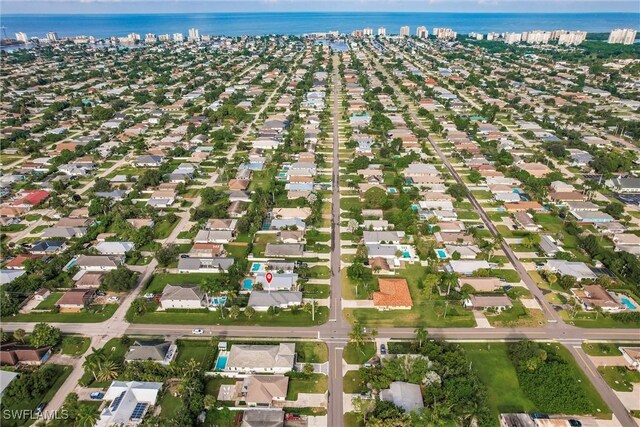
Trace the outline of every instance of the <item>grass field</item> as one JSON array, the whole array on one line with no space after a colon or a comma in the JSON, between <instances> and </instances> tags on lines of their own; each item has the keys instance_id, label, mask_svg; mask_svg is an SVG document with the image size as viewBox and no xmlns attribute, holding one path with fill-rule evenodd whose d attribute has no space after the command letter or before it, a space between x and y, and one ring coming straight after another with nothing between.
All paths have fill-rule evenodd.
<instances>
[{"instance_id":1,"label":"grass field","mask_svg":"<svg viewBox=\"0 0 640 427\"><path fill-rule=\"evenodd\" d=\"M495 419L495 426L499 426L498 419L499 413L512 412L534 412L538 408L528 399L520 388L516 372L507 354L506 344L502 343L481 344L476 343L461 344L472 363L472 367L487 388L487 401Z\"/></svg>"},{"instance_id":2,"label":"grass field","mask_svg":"<svg viewBox=\"0 0 640 427\"><path fill-rule=\"evenodd\" d=\"M65 355L79 356L85 353L88 349L91 341L89 337L75 336L68 336L63 336L62 342L60 348L61 353Z\"/></svg>"},{"instance_id":3,"label":"grass field","mask_svg":"<svg viewBox=\"0 0 640 427\"><path fill-rule=\"evenodd\" d=\"M375 345L373 342L369 342L360 348L358 348L352 343L348 343L345 347L343 353L343 359L349 364L364 364L375 355L376 351Z\"/></svg>"},{"instance_id":4,"label":"grass field","mask_svg":"<svg viewBox=\"0 0 640 427\"><path fill-rule=\"evenodd\" d=\"M585 352L587 354L591 356L619 356L623 354L621 352L618 347L637 346L637 344L629 343L595 343L587 342L582 344L582 348Z\"/></svg>"},{"instance_id":5,"label":"grass field","mask_svg":"<svg viewBox=\"0 0 640 427\"><path fill-rule=\"evenodd\" d=\"M328 361L328 348L324 342L318 342L314 341L312 342L296 342L296 348L297 358L298 362L303 363L323 363Z\"/></svg>"},{"instance_id":6,"label":"grass field","mask_svg":"<svg viewBox=\"0 0 640 427\"><path fill-rule=\"evenodd\" d=\"M108 319L114 314L118 307L118 304L107 304L103 305L95 306L97 311L95 313L86 311L82 311L78 313L55 313L51 312L47 313L40 313L18 314L8 317L2 317L2 322L49 322L72 323L95 323L102 322Z\"/></svg>"},{"instance_id":7,"label":"grass field","mask_svg":"<svg viewBox=\"0 0 640 427\"><path fill-rule=\"evenodd\" d=\"M36 307L37 310L50 310L54 308L58 300L62 297L63 293L64 292L52 292L49 296L39 303Z\"/></svg>"},{"instance_id":8,"label":"grass field","mask_svg":"<svg viewBox=\"0 0 640 427\"><path fill-rule=\"evenodd\" d=\"M218 350L208 341L202 340L177 340L178 350L175 361L177 365L181 365L192 359L200 363L201 368L208 371L213 365Z\"/></svg>"},{"instance_id":9,"label":"grass field","mask_svg":"<svg viewBox=\"0 0 640 427\"><path fill-rule=\"evenodd\" d=\"M323 374L312 374L307 378L290 378L288 388L286 399L289 400L298 400L298 393L326 393L328 386L328 377Z\"/></svg>"},{"instance_id":10,"label":"grass field","mask_svg":"<svg viewBox=\"0 0 640 427\"><path fill-rule=\"evenodd\" d=\"M344 375L343 382L344 392L353 394L358 393L364 393L368 390L366 385L358 370L353 371L349 371Z\"/></svg>"},{"instance_id":11,"label":"grass field","mask_svg":"<svg viewBox=\"0 0 640 427\"><path fill-rule=\"evenodd\" d=\"M640 383L640 372L636 371L632 371L623 366L601 366L597 368L603 378L613 390L624 392L632 392L634 384Z\"/></svg>"}]
</instances>

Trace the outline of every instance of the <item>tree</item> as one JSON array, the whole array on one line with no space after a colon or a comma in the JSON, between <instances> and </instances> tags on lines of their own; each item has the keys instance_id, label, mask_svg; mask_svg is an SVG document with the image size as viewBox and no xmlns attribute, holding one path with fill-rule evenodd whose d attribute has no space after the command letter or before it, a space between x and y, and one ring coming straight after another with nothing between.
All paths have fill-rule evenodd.
<instances>
[{"instance_id":1,"label":"tree","mask_svg":"<svg viewBox=\"0 0 640 427\"><path fill-rule=\"evenodd\" d=\"M101 287L107 290L119 292L131 290L137 285L138 273L130 270L124 266L119 266L117 269L109 271L103 278L101 285Z\"/></svg>"},{"instance_id":2,"label":"tree","mask_svg":"<svg viewBox=\"0 0 640 427\"><path fill-rule=\"evenodd\" d=\"M307 376L309 376L314 373L314 368L312 364L310 363L306 363L303 367L303 373Z\"/></svg>"},{"instance_id":3,"label":"tree","mask_svg":"<svg viewBox=\"0 0 640 427\"><path fill-rule=\"evenodd\" d=\"M364 169L368 167L370 162L369 163L369 158L364 156L359 156L352 160L351 165L353 169L358 170Z\"/></svg>"},{"instance_id":4,"label":"tree","mask_svg":"<svg viewBox=\"0 0 640 427\"><path fill-rule=\"evenodd\" d=\"M477 183L481 181L482 177L482 176L479 171L478 171L474 169L472 170L471 170L468 176L469 181L473 183Z\"/></svg>"},{"instance_id":5,"label":"tree","mask_svg":"<svg viewBox=\"0 0 640 427\"><path fill-rule=\"evenodd\" d=\"M449 194L453 197L458 201L462 201L466 196L467 198L468 191L467 187L463 184L459 184L457 183L451 185L447 188L446 193Z\"/></svg>"},{"instance_id":6,"label":"tree","mask_svg":"<svg viewBox=\"0 0 640 427\"><path fill-rule=\"evenodd\" d=\"M255 314L255 310L254 308L249 306L250 307L246 307L244 311L244 315L248 318L251 319L251 317Z\"/></svg>"},{"instance_id":7,"label":"tree","mask_svg":"<svg viewBox=\"0 0 640 427\"><path fill-rule=\"evenodd\" d=\"M384 206L388 199L386 191L378 187L374 187L369 189L365 193L364 197L365 201L365 206L368 208L381 208Z\"/></svg>"},{"instance_id":8,"label":"tree","mask_svg":"<svg viewBox=\"0 0 640 427\"><path fill-rule=\"evenodd\" d=\"M364 328L360 322L355 322L352 327L352 329L349 335L350 342L354 344L358 349L362 349L368 340L368 338Z\"/></svg>"},{"instance_id":9,"label":"tree","mask_svg":"<svg viewBox=\"0 0 640 427\"><path fill-rule=\"evenodd\" d=\"M97 367L96 380L103 382L108 382L117 378L119 371L120 366L113 360L107 359L98 363Z\"/></svg>"},{"instance_id":10,"label":"tree","mask_svg":"<svg viewBox=\"0 0 640 427\"><path fill-rule=\"evenodd\" d=\"M611 202L612 203L608 203L604 210L604 212L608 214L617 219L618 219L623 215L624 211L624 207L621 203Z\"/></svg>"},{"instance_id":11,"label":"tree","mask_svg":"<svg viewBox=\"0 0 640 427\"><path fill-rule=\"evenodd\" d=\"M367 399L359 396L352 399L352 404L355 412L361 416L364 426L368 425L367 422L368 417L375 407L375 399Z\"/></svg>"},{"instance_id":12,"label":"tree","mask_svg":"<svg viewBox=\"0 0 640 427\"><path fill-rule=\"evenodd\" d=\"M81 427L90 427L95 425L99 418L99 414L95 407L87 405L83 405L79 407L76 418L76 426Z\"/></svg>"},{"instance_id":13,"label":"tree","mask_svg":"<svg viewBox=\"0 0 640 427\"><path fill-rule=\"evenodd\" d=\"M26 333L24 329L18 328L20 329L16 329L13 333L13 338L17 341L21 343L24 343Z\"/></svg>"},{"instance_id":14,"label":"tree","mask_svg":"<svg viewBox=\"0 0 640 427\"><path fill-rule=\"evenodd\" d=\"M30 336L30 344L35 347L54 346L61 342L62 336L60 329L56 328L45 323L39 323L34 326L32 334Z\"/></svg>"},{"instance_id":15,"label":"tree","mask_svg":"<svg viewBox=\"0 0 640 427\"><path fill-rule=\"evenodd\" d=\"M156 253L156 258L159 264L166 267L174 261L177 257L179 253L179 249L177 245L173 244L169 244L169 245L161 247Z\"/></svg>"},{"instance_id":16,"label":"tree","mask_svg":"<svg viewBox=\"0 0 640 427\"><path fill-rule=\"evenodd\" d=\"M420 328L415 329L416 339L417 345L418 343L418 348L421 348L424 342L426 341L428 334L427 330L423 327L418 327Z\"/></svg>"},{"instance_id":17,"label":"tree","mask_svg":"<svg viewBox=\"0 0 640 427\"><path fill-rule=\"evenodd\" d=\"M232 319L236 319L240 314L240 308L238 305L234 305L230 307L229 315Z\"/></svg>"}]
</instances>

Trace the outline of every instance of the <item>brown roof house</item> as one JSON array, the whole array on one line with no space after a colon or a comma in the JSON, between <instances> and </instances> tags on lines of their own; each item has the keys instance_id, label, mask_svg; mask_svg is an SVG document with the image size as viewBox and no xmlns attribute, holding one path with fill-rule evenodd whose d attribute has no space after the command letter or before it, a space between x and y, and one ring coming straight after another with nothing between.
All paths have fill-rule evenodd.
<instances>
[{"instance_id":1,"label":"brown roof house","mask_svg":"<svg viewBox=\"0 0 640 427\"><path fill-rule=\"evenodd\" d=\"M73 289L68 291L58 300L57 304L61 310L68 311L78 311L83 308L90 304L95 295L96 291L95 289Z\"/></svg>"},{"instance_id":2,"label":"brown roof house","mask_svg":"<svg viewBox=\"0 0 640 427\"><path fill-rule=\"evenodd\" d=\"M0 345L0 365L6 366L27 365L40 365L46 362L51 354L52 351L50 346L48 346L37 348L26 345L19 345L15 343L5 343Z\"/></svg>"},{"instance_id":3,"label":"brown roof house","mask_svg":"<svg viewBox=\"0 0 640 427\"><path fill-rule=\"evenodd\" d=\"M406 280L400 278L396 279L378 278L379 287L379 291L374 292L373 297L373 301L374 307L380 310L405 309L410 309L413 305L411 297Z\"/></svg>"},{"instance_id":4,"label":"brown roof house","mask_svg":"<svg viewBox=\"0 0 640 427\"><path fill-rule=\"evenodd\" d=\"M244 379L242 387L242 395L244 396L247 406L271 407L274 402L283 402L286 398L288 387L288 377L283 375L254 375Z\"/></svg>"}]
</instances>

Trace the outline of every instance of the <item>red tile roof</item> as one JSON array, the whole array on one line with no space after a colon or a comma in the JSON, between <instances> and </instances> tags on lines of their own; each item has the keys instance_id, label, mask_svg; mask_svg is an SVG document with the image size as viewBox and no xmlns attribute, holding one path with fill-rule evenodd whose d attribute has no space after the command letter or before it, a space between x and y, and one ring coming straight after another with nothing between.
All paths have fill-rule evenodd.
<instances>
[{"instance_id":1,"label":"red tile roof","mask_svg":"<svg viewBox=\"0 0 640 427\"><path fill-rule=\"evenodd\" d=\"M379 307L409 307L413 305L406 279L379 279L379 292L374 292L373 297L374 306Z\"/></svg>"}]
</instances>

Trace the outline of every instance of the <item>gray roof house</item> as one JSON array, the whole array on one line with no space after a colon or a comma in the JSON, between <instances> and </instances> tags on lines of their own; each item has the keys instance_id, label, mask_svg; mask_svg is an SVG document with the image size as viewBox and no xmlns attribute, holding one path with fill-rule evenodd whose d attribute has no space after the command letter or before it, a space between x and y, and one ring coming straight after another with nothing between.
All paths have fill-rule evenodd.
<instances>
[{"instance_id":1,"label":"gray roof house","mask_svg":"<svg viewBox=\"0 0 640 427\"><path fill-rule=\"evenodd\" d=\"M197 309L206 308L208 305L208 299L205 293L201 291L199 287L195 285L166 285L161 296L160 301L161 307L164 309Z\"/></svg>"},{"instance_id":2,"label":"gray roof house","mask_svg":"<svg viewBox=\"0 0 640 427\"><path fill-rule=\"evenodd\" d=\"M572 262L564 260L548 260L546 264L546 268L551 271L563 275L567 275L575 277L579 281L586 279L596 279L597 275L583 262Z\"/></svg>"},{"instance_id":3,"label":"gray roof house","mask_svg":"<svg viewBox=\"0 0 640 427\"><path fill-rule=\"evenodd\" d=\"M153 361L159 364L167 365L173 361L177 353L177 345L169 341L159 342L150 342L136 341L129 349L125 356L125 362L140 361Z\"/></svg>"},{"instance_id":4,"label":"gray roof house","mask_svg":"<svg viewBox=\"0 0 640 427\"><path fill-rule=\"evenodd\" d=\"M255 290L251 292L248 303L248 306L252 307L257 311L266 311L271 307L275 307L283 309L292 308L290 307L302 305L302 292L278 291L271 292L267 291L257 291Z\"/></svg>"},{"instance_id":5,"label":"gray roof house","mask_svg":"<svg viewBox=\"0 0 640 427\"><path fill-rule=\"evenodd\" d=\"M228 372L261 373L284 374L293 370L296 358L295 347L295 343L281 343L274 345L256 345L234 344L229 353L226 366L224 370Z\"/></svg>"},{"instance_id":6,"label":"gray roof house","mask_svg":"<svg viewBox=\"0 0 640 427\"><path fill-rule=\"evenodd\" d=\"M263 289L268 290L290 290L295 287L298 279L298 274L294 273L287 273L277 274L279 273L272 274L272 278L271 283L268 283L266 279L266 272L261 272L256 275L255 283L258 283L262 285Z\"/></svg>"},{"instance_id":7,"label":"gray roof house","mask_svg":"<svg viewBox=\"0 0 640 427\"><path fill-rule=\"evenodd\" d=\"M265 251L265 256L272 257L302 257L304 252L303 251L303 244L285 244L267 243Z\"/></svg>"},{"instance_id":8,"label":"gray roof house","mask_svg":"<svg viewBox=\"0 0 640 427\"><path fill-rule=\"evenodd\" d=\"M80 255L75 259L75 263L71 265L68 264L69 268L76 265L80 270L98 271L107 271L114 270L124 263L124 258L119 255Z\"/></svg>"},{"instance_id":9,"label":"gray roof house","mask_svg":"<svg viewBox=\"0 0 640 427\"><path fill-rule=\"evenodd\" d=\"M193 272L210 273L220 273L227 272L230 267L234 264L234 258L228 257L181 257L179 259L177 268L179 273L189 273Z\"/></svg>"},{"instance_id":10,"label":"gray roof house","mask_svg":"<svg viewBox=\"0 0 640 427\"><path fill-rule=\"evenodd\" d=\"M229 230L200 230L197 234L194 239L194 243L228 243L234 239L234 232Z\"/></svg>"},{"instance_id":11,"label":"gray roof house","mask_svg":"<svg viewBox=\"0 0 640 427\"><path fill-rule=\"evenodd\" d=\"M95 249L102 254L107 255L123 255L130 251L134 249L135 246L133 242L101 242L96 245Z\"/></svg>"},{"instance_id":12,"label":"gray roof house","mask_svg":"<svg viewBox=\"0 0 640 427\"><path fill-rule=\"evenodd\" d=\"M87 229L83 227L51 227L44 230L41 235L42 238L56 238L56 237L68 239L80 237L85 236Z\"/></svg>"},{"instance_id":13,"label":"gray roof house","mask_svg":"<svg viewBox=\"0 0 640 427\"><path fill-rule=\"evenodd\" d=\"M409 412L423 408L424 406L421 390L419 385L400 381L395 381L390 384L390 389L384 389L380 391L380 400L391 402L397 406L403 408L405 412Z\"/></svg>"}]
</instances>

